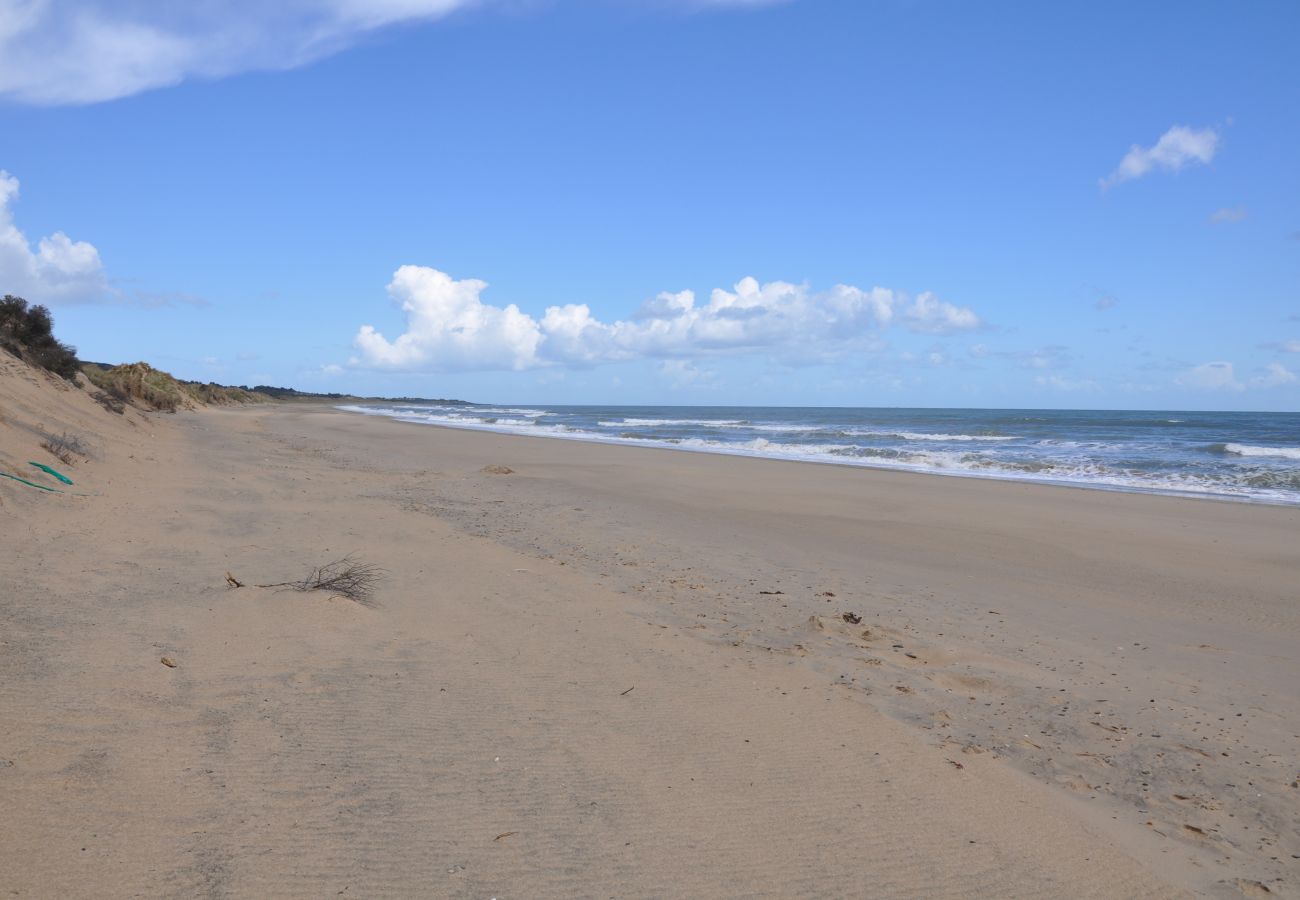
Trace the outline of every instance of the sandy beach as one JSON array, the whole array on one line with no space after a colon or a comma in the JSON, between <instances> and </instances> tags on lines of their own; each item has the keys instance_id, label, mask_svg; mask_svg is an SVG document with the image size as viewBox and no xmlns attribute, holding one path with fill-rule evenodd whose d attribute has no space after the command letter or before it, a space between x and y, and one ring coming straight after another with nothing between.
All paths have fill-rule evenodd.
<instances>
[{"instance_id":1,"label":"sandy beach","mask_svg":"<svg viewBox=\"0 0 1300 900\"><path fill-rule=\"evenodd\" d=\"M1300 900L1300 115L1300 3L985 3L837 0L301 0L286 3L0 0L0 329L0 900L732 900L1165 900Z\"/></svg>"},{"instance_id":2,"label":"sandy beach","mask_svg":"<svg viewBox=\"0 0 1300 900\"><path fill-rule=\"evenodd\" d=\"M306 405L280 405L115 421L76 480L88 497L4 493L0 608L0 888L15 897L1067 897L1300 896L1300 539L1300 510L569 442L411 425ZM349 554L386 570L373 605L258 585L284 582Z\"/></svg>"}]
</instances>

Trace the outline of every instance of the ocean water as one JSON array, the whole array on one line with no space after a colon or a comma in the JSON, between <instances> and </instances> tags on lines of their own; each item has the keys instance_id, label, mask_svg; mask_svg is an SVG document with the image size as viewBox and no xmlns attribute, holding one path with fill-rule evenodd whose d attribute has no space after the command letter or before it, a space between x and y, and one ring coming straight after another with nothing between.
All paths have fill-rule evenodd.
<instances>
[{"instance_id":1,"label":"ocean water","mask_svg":"<svg viewBox=\"0 0 1300 900\"><path fill-rule=\"evenodd\" d=\"M963 409L438 405L376 403L338 408L425 424L567 439L965 476L1021 480L1100 488L1300 505L1300 413Z\"/></svg>"}]
</instances>

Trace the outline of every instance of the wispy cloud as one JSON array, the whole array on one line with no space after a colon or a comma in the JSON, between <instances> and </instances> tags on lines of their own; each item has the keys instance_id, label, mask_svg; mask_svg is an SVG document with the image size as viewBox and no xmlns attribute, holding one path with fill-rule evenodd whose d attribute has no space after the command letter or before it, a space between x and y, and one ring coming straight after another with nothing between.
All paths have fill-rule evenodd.
<instances>
[{"instance_id":1,"label":"wispy cloud","mask_svg":"<svg viewBox=\"0 0 1300 900\"><path fill-rule=\"evenodd\" d=\"M694 291L665 292L644 303L630 318L606 323L594 317L586 304L551 305L539 319L514 305L494 306L480 299L488 284L474 279L457 280L430 267L402 266L395 274L387 290L406 315L406 331L391 341L370 325L363 326L355 337L356 365L399 371L519 370L551 365L582 366L637 359L691 359L714 355L771 350L784 352L814 345L823 348L868 347L881 330L893 326L924 334L947 334L981 327L981 319L972 311L924 293L914 297L879 286L866 290L844 284L816 293L807 286L778 281L761 284L753 278L742 279L732 290L714 289L705 303L697 303Z\"/></svg>"},{"instance_id":2,"label":"wispy cloud","mask_svg":"<svg viewBox=\"0 0 1300 900\"><path fill-rule=\"evenodd\" d=\"M435 19L477 3L473 0L297 0L287 3L234 0L218 3L116 3L109 0L0 0L0 95L32 104L90 103L118 98L194 78L214 78L251 70L291 69L344 49L369 32L397 23Z\"/></svg>"},{"instance_id":3,"label":"wispy cloud","mask_svg":"<svg viewBox=\"0 0 1300 900\"><path fill-rule=\"evenodd\" d=\"M1268 349L1288 353L1300 353L1300 340L1286 340L1282 341L1267 342L1259 345L1261 349ZM1291 317L1295 319L1300 317Z\"/></svg>"},{"instance_id":4,"label":"wispy cloud","mask_svg":"<svg viewBox=\"0 0 1300 900\"><path fill-rule=\"evenodd\" d=\"M993 350L982 344L977 344L969 348L969 356L978 359L1002 359L1011 361L1021 368L1042 370L1047 369L1059 369L1069 367L1072 361L1069 347L1064 345L1049 345L1029 350Z\"/></svg>"},{"instance_id":5,"label":"wispy cloud","mask_svg":"<svg viewBox=\"0 0 1300 900\"><path fill-rule=\"evenodd\" d=\"M1300 379L1297 375L1281 364L1275 362L1267 364L1262 375L1256 377L1251 380L1252 386L1263 388L1277 387L1297 383Z\"/></svg>"},{"instance_id":6,"label":"wispy cloud","mask_svg":"<svg viewBox=\"0 0 1300 900\"><path fill-rule=\"evenodd\" d=\"M1167 130L1152 147L1133 145L1113 172L1100 180L1101 188L1107 189L1122 182L1139 178L1155 170L1176 172L1189 165L1209 163L1218 151L1222 139L1214 128L1197 129L1176 125Z\"/></svg>"},{"instance_id":7,"label":"wispy cloud","mask_svg":"<svg viewBox=\"0 0 1300 900\"><path fill-rule=\"evenodd\" d=\"M137 290L133 295L122 297L126 302L149 308L184 306L202 307L210 305L207 299L194 293L182 291L159 291Z\"/></svg>"},{"instance_id":8,"label":"wispy cloud","mask_svg":"<svg viewBox=\"0 0 1300 900\"><path fill-rule=\"evenodd\" d=\"M1233 364L1229 362L1217 361L1196 366L1180 374L1174 381L1180 386L1210 390L1243 391L1247 389L1270 389L1300 383L1300 377L1279 362L1268 363L1259 374L1245 381L1238 379Z\"/></svg>"},{"instance_id":9,"label":"wispy cloud","mask_svg":"<svg viewBox=\"0 0 1300 900\"><path fill-rule=\"evenodd\" d=\"M1234 366L1231 362L1215 361L1195 366L1176 377L1175 383L1181 386L1202 389L1240 391L1245 387L1236 377Z\"/></svg>"},{"instance_id":10,"label":"wispy cloud","mask_svg":"<svg viewBox=\"0 0 1300 900\"><path fill-rule=\"evenodd\" d=\"M116 99L193 79L214 79L244 72L294 69L347 49L371 34L392 26L435 21L464 10L510 5L508 0L289 0L283 3L260 0L223 0L219 2L116 2L112 0L0 0L0 97L38 105L83 104ZM686 8L754 8L771 4L758 0L668 0Z\"/></svg>"},{"instance_id":11,"label":"wispy cloud","mask_svg":"<svg viewBox=\"0 0 1300 900\"><path fill-rule=\"evenodd\" d=\"M59 303L88 302L103 299L109 295L109 287L98 251L92 244L82 241L74 241L61 231L40 239L34 247L15 223L12 208L19 195L20 184L17 178L0 169L0 292L20 295L36 303ZM0 7L0 35L4 30L6 22Z\"/></svg>"},{"instance_id":12,"label":"wispy cloud","mask_svg":"<svg viewBox=\"0 0 1300 900\"><path fill-rule=\"evenodd\" d=\"M1209 215L1207 221L1211 224L1229 224L1241 222L1248 217L1248 210L1243 206L1220 208Z\"/></svg>"},{"instance_id":13,"label":"wispy cloud","mask_svg":"<svg viewBox=\"0 0 1300 900\"><path fill-rule=\"evenodd\" d=\"M716 375L714 371L700 367L689 360L679 359L663 360L659 365L659 372L664 377L675 387L681 388L696 387L705 387L711 385Z\"/></svg>"},{"instance_id":14,"label":"wispy cloud","mask_svg":"<svg viewBox=\"0 0 1300 900\"><path fill-rule=\"evenodd\" d=\"M1058 375L1050 375L1048 376L1037 376L1034 381L1037 385L1063 391L1089 391L1097 389L1097 383L1091 379L1073 379Z\"/></svg>"}]
</instances>

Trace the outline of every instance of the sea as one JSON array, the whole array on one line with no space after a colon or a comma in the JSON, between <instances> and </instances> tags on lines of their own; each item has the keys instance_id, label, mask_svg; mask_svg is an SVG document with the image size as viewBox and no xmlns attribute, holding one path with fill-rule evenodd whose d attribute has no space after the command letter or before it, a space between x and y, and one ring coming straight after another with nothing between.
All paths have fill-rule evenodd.
<instances>
[{"instance_id":1,"label":"sea","mask_svg":"<svg viewBox=\"0 0 1300 900\"><path fill-rule=\"evenodd\" d=\"M778 407L569 406L367 402L338 408L422 424L551 438L948 475L1039 482L1091 488L1278 504L1300 504L1300 413L983 409Z\"/></svg>"}]
</instances>

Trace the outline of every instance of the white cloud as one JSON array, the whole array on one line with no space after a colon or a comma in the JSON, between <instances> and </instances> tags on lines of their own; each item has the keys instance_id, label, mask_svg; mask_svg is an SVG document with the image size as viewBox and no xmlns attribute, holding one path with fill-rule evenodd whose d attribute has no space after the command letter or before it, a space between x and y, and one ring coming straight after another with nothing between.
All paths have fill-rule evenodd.
<instances>
[{"instance_id":1,"label":"white cloud","mask_svg":"<svg viewBox=\"0 0 1300 900\"><path fill-rule=\"evenodd\" d=\"M407 331L391 343L371 326L362 326L354 341L365 362L380 369L413 370L428 366L441 371L475 369L525 369L539 364L537 350L543 336L537 322L512 304L503 309L482 303L479 296L488 284L472 279L457 281L435 269L406 265L398 269L388 287L389 293L407 315Z\"/></svg>"},{"instance_id":2,"label":"white cloud","mask_svg":"<svg viewBox=\"0 0 1300 900\"><path fill-rule=\"evenodd\" d=\"M1279 363L1274 362L1267 365L1264 375L1255 377L1251 381L1252 386L1264 388L1275 387L1295 383L1299 380L1295 374Z\"/></svg>"},{"instance_id":3,"label":"white cloud","mask_svg":"<svg viewBox=\"0 0 1300 900\"><path fill-rule=\"evenodd\" d=\"M1240 222L1244 220L1248 217L1248 210L1243 206L1220 208L1208 216L1207 221L1211 224L1231 224Z\"/></svg>"},{"instance_id":4,"label":"white cloud","mask_svg":"<svg viewBox=\"0 0 1300 900\"><path fill-rule=\"evenodd\" d=\"M19 194L19 180L0 169L0 292L22 296L34 303L82 302L103 298L108 292L107 281L97 249L89 243L72 240L61 231L40 239L34 248L14 222L11 206ZM0 8L0 36L4 33L8 21Z\"/></svg>"},{"instance_id":5,"label":"white cloud","mask_svg":"<svg viewBox=\"0 0 1300 900\"><path fill-rule=\"evenodd\" d=\"M437 20L464 9L509 5L505 0L227 0L220 2L121 2L117 0L0 0L0 96L34 104L76 104L111 100L195 78L218 78L242 72L293 69L346 49L372 33L389 26ZM756 7L768 4L758 0L674 0L687 7Z\"/></svg>"},{"instance_id":6,"label":"white cloud","mask_svg":"<svg viewBox=\"0 0 1300 900\"><path fill-rule=\"evenodd\" d=\"M1244 389L1244 385L1237 380L1232 362L1216 361L1196 366L1184 372L1175 379L1176 383L1182 386L1202 389L1239 391Z\"/></svg>"},{"instance_id":7,"label":"white cloud","mask_svg":"<svg viewBox=\"0 0 1300 900\"><path fill-rule=\"evenodd\" d=\"M810 347L850 347L869 343L880 330L895 324L918 333L941 334L977 328L982 322L974 312L924 293L914 298L879 286L866 290L843 284L815 294L807 286L778 281L761 284L753 278L743 278L732 290L714 289L705 304L697 303L694 292L662 293L642 305L629 319L604 323L584 303L548 307L539 321L512 304L503 308L483 303L480 297L487 284L473 279L458 281L435 269L407 265L398 270L387 290L407 315L406 331L391 342L370 325L361 328L354 342L360 354L354 364L405 371L443 371L529 368L556 364L578 366L644 358L677 359L767 349L802 351Z\"/></svg>"},{"instance_id":8,"label":"white cloud","mask_svg":"<svg viewBox=\"0 0 1300 900\"><path fill-rule=\"evenodd\" d=\"M1113 173L1099 181L1103 190L1124 181L1139 178L1154 170L1177 171L1190 164L1205 164L1210 162L1218 150L1220 138L1216 130L1211 128L1197 130L1184 126L1173 126L1160 137L1156 144L1149 148L1133 145Z\"/></svg>"},{"instance_id":9,"label":"white cloud","mask_svg":"<svg viewBox=\"0 0 1300 900\"><path fill-rule=\"evenodd\" d=\"M931 334L946 334L978 328L982 323L977 315L968 308L960 308L946 302L941 301L931 293L921 293L902 313L910 330Z\"/></svg>"}]
</instances>

